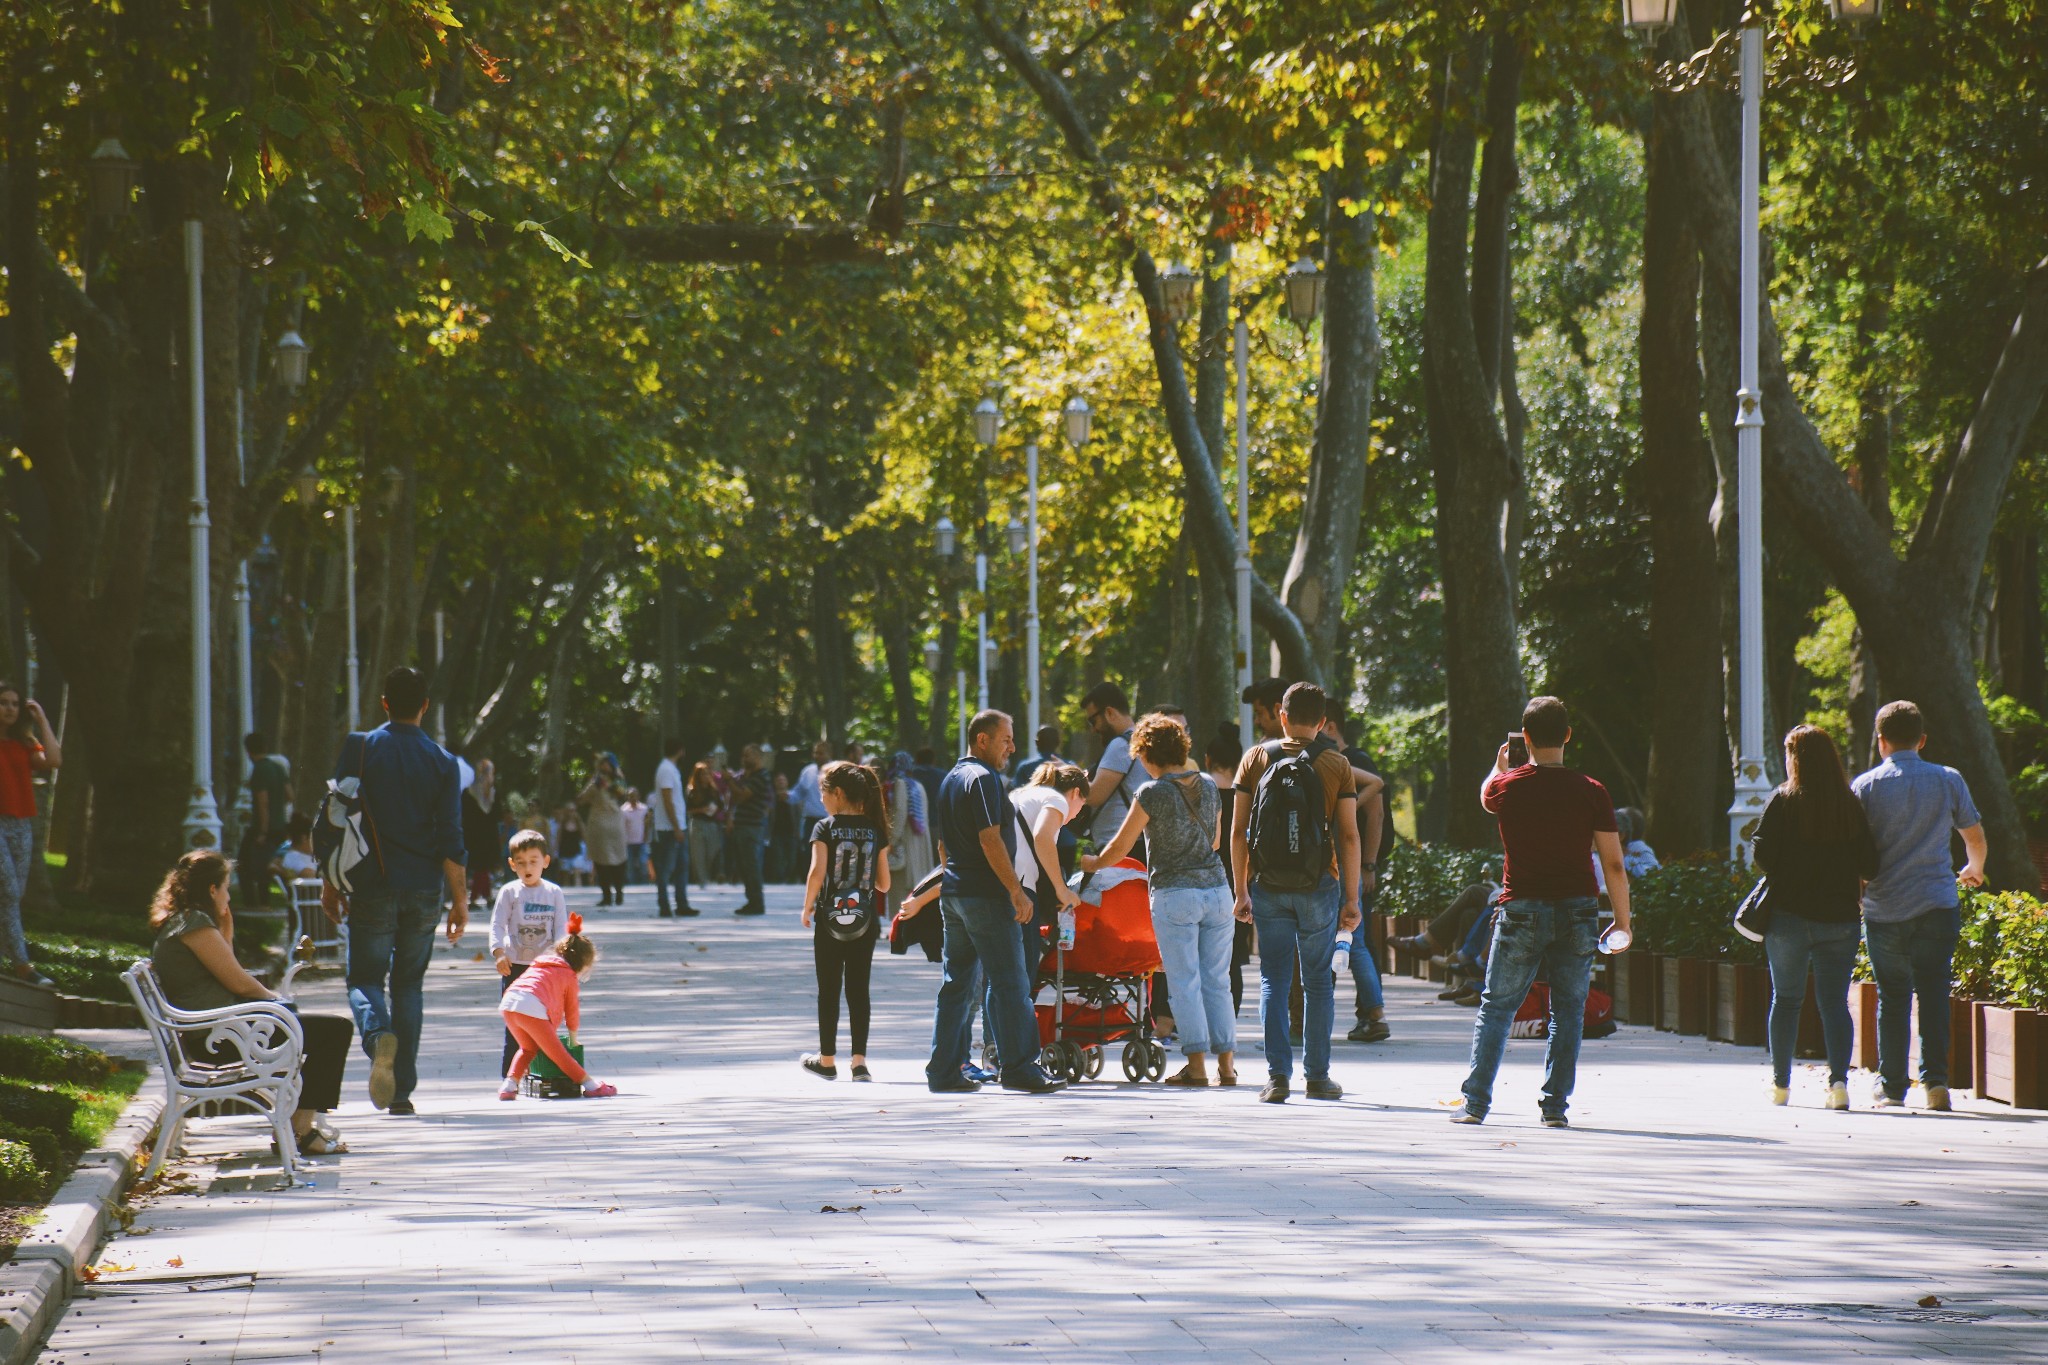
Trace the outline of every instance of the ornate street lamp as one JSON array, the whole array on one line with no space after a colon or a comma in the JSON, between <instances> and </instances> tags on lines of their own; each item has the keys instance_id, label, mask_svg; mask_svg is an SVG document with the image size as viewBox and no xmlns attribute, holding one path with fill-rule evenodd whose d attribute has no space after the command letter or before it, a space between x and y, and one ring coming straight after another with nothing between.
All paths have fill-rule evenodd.
<instances>
[{"instance_id":1,"label":"ornate street lamp","mask_svg":"<svg viewBox=\"0 0 2048 1365\"><path fill-rule=\"evenodd\" d=\"M995 445L1001 424L1000 409L993 398L984 398L976 407L974 413L974 423L976 438L983 447L991 447Z\"/></svg>"},{"instance_id":2,"label":"ornate street lamp","mask_svg":"<svg viewBox=\"0 0 2048 1365\"><path fill-rule=\"evenodd\" d=\"M943 659L941 644L935 639L926 642L923 648L923 657L927 672L936 677Z\"/></svg>"},{"instance_id":3,"label":"ornate street lamp","mask_svg":"<svg viewBox=\"0 0 2048 1365\"><path fill-rule=\"evenodd\" d=\"M1170 322L1177 324L1186 319L1193 310L1197 279L1195 272L1185 264L1171 263L1160 274L1160 285L1166 314Z\"/></svg>"},{"instance_id":4,"label":"ornate street lamp","mask_svg":"<svg viewBox=\"0 0 2048 1365\"><path fill-rule=\"evenodd\" d=\"M1014 555L1023 553L1027 547L1027 533L1023 522L1013 516L1006 524L1005 532L1008 549Z\"/></svg>"},{"instance_id":5,"label":"ornate street lamp","mask_svg":"<svg viewBox=\"0 0 2048 1365\"><path fill-rule=\"evenodd\" d=\"M1092 409L1083 397L1077 395L1069 399L1063 410L1062 417L1064 434L1071 447L1078 450L1088 443L1092 430Z\"/></svg>"},{"instance_id":6,"label":"ornate street lamp","mask_svg":"<svg viewBox=\"0 0 2048 1365\"><path fill-rule=\"evenodd\" d=\"M1291 321L1304 332L1319 315L1323 306L1324 277L1318 266L1306 257L1288 268L1285 280L1286 307Z\"/></svg>"},{"instance_id":7,"label":"ornate street lamp","mask_svg":"<svg viewBox=\"0 0 2048 1365\"><path fill-rule=\"evenodd\" d=\"M297 391L307 382L310 347L296 330L288 329L279 339L274 349L275 371L278 381L291 391Z\"/></svg>"},{"instance_id":8,"label":"ornate street lamp","mask_svg":"<svg viewBox=\"0 0 2048 1365\"><path fill-rule=\"evenodd\" d=\"M1622 15L1625 28L1634 32L1653 35L1675 22L1678 0L1622 0Z\"/></svg>"},{"instance_id":9,"label":"ornate street lamp","mask_svg":"<svg viewBox=\"0 0 2048 1365\"><path fill-rule=\"evenodd\" d=\"M319 478L316 470L309 466L296 477L295 489L299 503L309 509L316 504L319 494Z\"/></svg>"},{"instance_id":10,"label":"ornate street lamp","mask_svg":"<svg viewBox=\"0 0 2048 1365\"><path fill-rule=\"evenodd\" d=\"M118 139L110 137L100 142L89 159L88 194L91 210L99 219L110 220L124 217L130 212L139 166L127 153Z\"/></svg>"},{"instance_id":11,"label":"ornate street lamp","mask_svg":"<svg viewBox=\"0 0 2048 1365\"><path fill-rule=\"evenodd\" d=\"M957 537L956 529L949 517L942 516L935 526L935 542L937 553L942 560L950 560L955 552Z\"/></svg>"},{"instance_id":12,"label":"ornate street lamp","mask_svg":"<svg viewBox=\"0 0 2048 1365\"><path fill-rule=\"evenodd\" d=\"M1835 21L1847 23L1855 29L1882 16L1883 0L1829 0L1829 7Z\"/></svg>"}]
</instances>

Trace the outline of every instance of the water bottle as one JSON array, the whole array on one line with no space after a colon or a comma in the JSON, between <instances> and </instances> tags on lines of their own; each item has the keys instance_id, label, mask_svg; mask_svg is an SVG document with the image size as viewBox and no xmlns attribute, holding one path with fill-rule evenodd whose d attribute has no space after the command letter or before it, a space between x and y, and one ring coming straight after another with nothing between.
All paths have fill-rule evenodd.
<instances>
[{"instance_id":1,"label":"water bottle","mask_svg":"<svg viewBox=\"0 0 2048 1365\"><path fill-rule=\"evenodd\" d=\"M1353 930L1343 930L1338 933L1335 940L1332 962L1332 971L1340 975L1348 970L1354 937Z\"/></svg>"},{"instance_id":2,"label":"water bottle","mask_svg":"<svg viewBox=\"0 0 2048 1365\"><path fill-rule=\"evenodd\" d=\"M1630 930L1611 925L1600 938L1598 942L1599 952L1606 955L1618 955L1628 951L1632 943L1632 934Z\"/></svg>"},{"instance_id":3,"label":"water bottle","mask_svg":"<svg viewBox=\"0 0 2048 1365\"><path fill-rule=\"evenodd\" d=\"M1058 913L1058 942L1060 951L1068 952L1073 950L1076 940L1076 928L1077 922L1075 909L1070 906L1063 906Z\"/></svg>"}]
</instances>

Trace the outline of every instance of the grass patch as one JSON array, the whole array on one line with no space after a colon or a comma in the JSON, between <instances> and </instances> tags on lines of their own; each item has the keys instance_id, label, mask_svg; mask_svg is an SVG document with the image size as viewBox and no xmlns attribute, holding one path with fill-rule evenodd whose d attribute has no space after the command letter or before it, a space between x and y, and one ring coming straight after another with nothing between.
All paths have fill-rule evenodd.
<instances>
[{"instance_id":1,"label":"grass patch","mask_svg":"<svg viewBox=\"0 0 2048 1365\"><path fill-rule=\"evenodd\" d=\"M121 1067L111 1056L65 1040L35 1036L0 1035L0 1201L19 1205L43 1202L68 1173L78 1154L99 1145L143 1082L145 1071ZM18 1232L22 1219L0 1217L0 1221Z\"/></svg>"}]
</instances>

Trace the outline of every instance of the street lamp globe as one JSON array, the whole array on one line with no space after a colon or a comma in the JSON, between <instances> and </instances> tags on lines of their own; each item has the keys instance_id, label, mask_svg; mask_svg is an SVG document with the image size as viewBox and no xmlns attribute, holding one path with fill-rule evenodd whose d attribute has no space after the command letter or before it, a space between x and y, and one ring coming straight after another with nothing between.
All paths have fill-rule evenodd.
<instances>
[{"instance_id":1,"label":"street lamp globe","mask_svg":"<svg viewBox=\"0 0 2048 1365\"><path fill-rule=\"evenodd\" d=\"M1303 258L1287 269L1285 283L1286 306L1290 319L1304 332L1321 312L1323 300L1324 279L1319 267L1307 258Z\"/></svg>"},{"instance_id":2,"label":"street lamp globe","mask_svg":"<svg viewBox=\"0 0 2048 1365\"><path fill-rule=\"evenodd\" d=\"M1653 35L1674 22L1679 0L1622 0L1622 14L1625 30Z\"/></svg>"},{"instance_id":3,"label":"street lamp globe","mask_svg":"<svg viewBox=\"0 0 2048 1365\"><path fill-rule=\"evenodd\" d=\"M1084 446L1090 438L1092 429L1092 409L1083 397L1077 395L1069 399L1063 410L1063 430L1068 443L1077 450Z\"/></svg>"},{"instance_id":4,"label":"street lamp globe","mask_svg":"<svg viewBox=\"0 0 2048 1365\"><path fill-rule=\"evenodd\" d=\"M1160 285L1166 314L1170 322L1178 324L1192 313L1197 280L1194 270L1184 264L1171 263L1160 274Z\"/></svg>"},{"instance_id":5,"label":"street lamp globe","mask_svg":"<svg viewBox=\"0 0 2048 1365\"><path fill-rule=\"evenodd\" d=\"M1829 0L1829 6L1833 19L1857 27L1881 17L1884 0Z\"/></svg>"},{"instance_id":6,"label":"street lamp globe","mask_svg":"<svg viewBox=\"0 0 2048 1365\"><path fill-rule=\"evenodd\" d=\"M935 539L937 552L942 559L952 559L956 545L956 529L949 517L941 516L935 527Z\"/></svg>"},{"instance_id":7,"label":"street lamp globe","mask_svg":"<svg viewBox=\"0 0 2048 1365\"><path fill-rule=\"evenodd\" d=\"M1022 554L1027 547L1027 536L1026 529L1021 521L1013 516L1008 520L1005 531L1008 548L1013 555Z\"/></svg>"},{"instance_id":8,"label":"street lamp globe","mask_svg":"<svg viewBox=\"0 0 2048 1365\"><path fill-rule=\"evenodd\" d=\"M974 420L976 437L979 443L986 447L995 446L1001 423L1000 409L993 398L985 398L975 407Z\"/></svg>"},{"instance_id":9,"label":"street lamp globe","mask_svg":"<svg viewBox=\"0 0 2048 1365\"><path fill-rule=\"evenodd\" d=\"M127 153L117 138L108 137L100 142L89 159L88 195L91 208L96 217L107 220L125 217L132 208L132 194L140 167Z\"/></svg>"},{"instance_id":10,"label":"street lamp globe","mask_svg":"<svg viewBox=\"0 0 2048 1365\"><path fill-rule=\"evenodd\" d=\"M277 378L288 390L295 391L302 387L307 379L310 347L295 329L288 329L279 339L275 347L275 366Z\"/></svg>"},{"instance_id":11,"label":"street lamp globe","mask_svg":"<svg viewBox=\"0 0 2048 1365\"><path fill-rule=\"evenodd\" d=\"M939 642L935 640L928 640L923 647L923 658L928 673L936 675L942 662L942 651Z\"/></svg>"}]
</instances>

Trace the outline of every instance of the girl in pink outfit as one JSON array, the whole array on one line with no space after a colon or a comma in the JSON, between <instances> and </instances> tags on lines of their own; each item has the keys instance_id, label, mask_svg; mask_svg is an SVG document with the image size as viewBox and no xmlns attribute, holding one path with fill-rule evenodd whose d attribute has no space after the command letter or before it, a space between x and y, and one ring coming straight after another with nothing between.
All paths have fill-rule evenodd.
<instances>
[{"instance_id":1,"label":"girl in pink outfit","mask_svg":"<svg viewBox=\"0 0 2048 1365\"><path fill-rule=\"evenodd\" d=\"M582 933L582 916L573 913L568 916L568 934L535 959L502 995L500 1009L504 1024L519 1046L499 1093L500 1100L512 1100L536 1053L544 1053L566 1076L580 1084L584 1098L616 1096L616 1087L592 1078L559 1041L557 1031L566 1028L569 1044L575 1046L580 1018L580 983L596 960L596 948Z\"/></svg>"}]
</instances>

